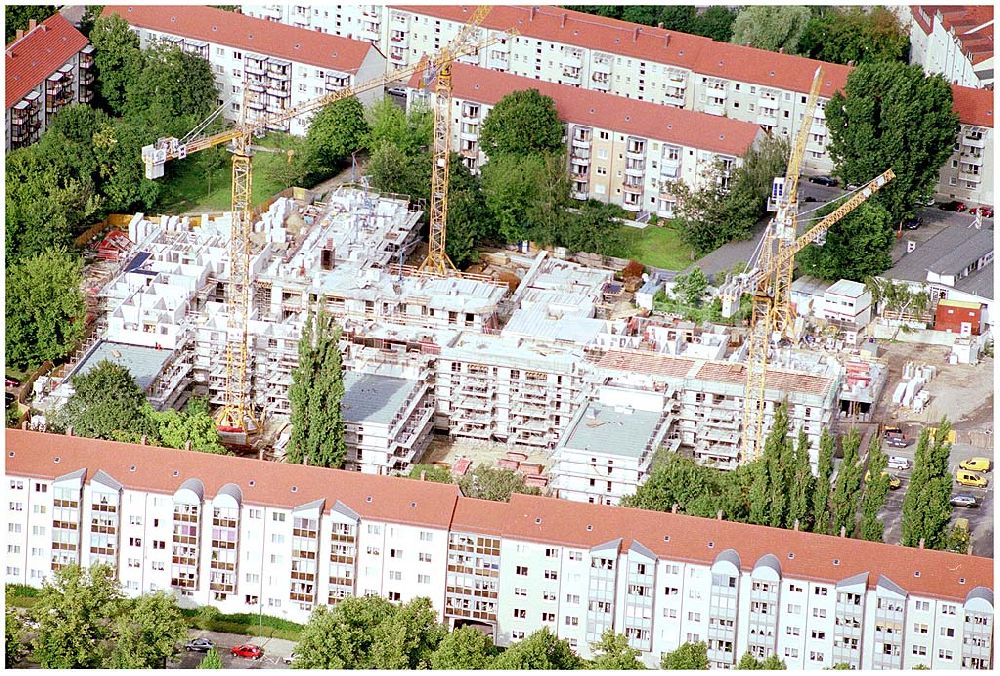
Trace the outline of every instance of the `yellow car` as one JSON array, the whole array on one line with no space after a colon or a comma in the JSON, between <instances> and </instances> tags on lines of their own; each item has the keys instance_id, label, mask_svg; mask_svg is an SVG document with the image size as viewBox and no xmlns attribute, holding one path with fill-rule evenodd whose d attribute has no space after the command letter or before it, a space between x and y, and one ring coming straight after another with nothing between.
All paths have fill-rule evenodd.
<instances>
[{"instance_id":1,"label":"yellow car","mask_svg":"<svg viewBox=\"0 0 1000 676\"><path fill-rule=\"evenodd\" d=\"M959 466L962 469L974 472L989 472L992 464L990 459L983 457L972 457L960 463Z\"/></svg>"},{"instance_id":2,"label":"yellow car","mask_svg":"<svg viewBox=\"0 0 1000 676\"><path fill-rule=\"evenodd\" d=\"M978 474L961 469L956 472L955 478L956 482L964 486L979 487L985 488L988 484L987 479Z\"/></svg>"},{"instance_id":3,"label":"yellow car","mask_svg":"<svg viewBox=\"0 0 1000 676\"><path fill-rule=\"evenodd\" d=\"M887 470L882 470L881 475L889 477L889 488L893 490L901 488L902 484L901 479ZM864 480L866 483L870 482L871 476L870 470L868 470L865 475Z\"/></svg>"}]
</instances>

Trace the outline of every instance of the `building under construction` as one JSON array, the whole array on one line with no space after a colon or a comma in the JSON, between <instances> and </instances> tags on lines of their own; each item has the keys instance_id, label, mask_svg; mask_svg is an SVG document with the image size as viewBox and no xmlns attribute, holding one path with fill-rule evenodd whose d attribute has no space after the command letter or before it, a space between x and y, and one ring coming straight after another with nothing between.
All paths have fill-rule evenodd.
<instances>
[{"instance_id":1,"label":"building under construction","mask_svg":"<svg viewBox=\"0 0 1000 676\"><path fill-rule=\"evenodd\" d=\"M346 393L344 402L349 466L371 474L403 471L420 459L433 427L450 435L529 447L567 459L563 438L583 439L593 412L604 417L632 408L651 415L647 439L636 439L631 484L641 483L657 448L687 451L703 462L730 469L741 461L739 440L745 370L740 342L720 327L711 332L686 322L637 317L615 320L609 306L622 290L609 271L589 268L542 253L527 261L517 289L483 276L441 277L421 273L403 264L418 242L419 209L404 197L375 194L359 186L342 186L321 202L278 198L254 225L249 332L250 353L248 386L256 414L265 421L283 421L290 412L288 392L302 328L309 313L323 307L342 327ZM228 215L150 218L136 213L127 227L130 249L119 256L118 268L97 295L98 331L60 381L49 381L37 405L44 410L59 406L72 391L67 378L107 358L127 366L157 408L181 406L191 395L206 396L214 407L224 403L227 326L225 295L229 276ZM803 428L817 448L819 434L835 417L844 369L834 359L786 350L772 356L767 378L765 430L775 406L787 399L794 429ZM624 449L601 443L586 460L604 466ZM552 471L556 487L568 485L559 475L581 471L557 460ZM583 499L589 491L573 484L574 499Z\"/></svg>"}]
</instances>

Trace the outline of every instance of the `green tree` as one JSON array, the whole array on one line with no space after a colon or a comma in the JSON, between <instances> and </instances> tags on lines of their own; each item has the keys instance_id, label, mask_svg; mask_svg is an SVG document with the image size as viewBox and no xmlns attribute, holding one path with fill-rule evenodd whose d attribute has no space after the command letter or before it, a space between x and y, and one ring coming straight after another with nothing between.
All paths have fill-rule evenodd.
<instances>
[{"instance_id":1,"label":"green tree","mask_svg":"<svg viewBox=\"0 0 1000 676\"><path fill-rule=\"evenodd\" d=\"M737 666L737 670L783 670L787 669L785 663L779 658L773 654L762 660L755 658L751 653L746 652L740 660Z\"/></svg>"},{"instance_id":2,"label":"green tree","mask_svg":"<svg viewBox=\"0 0 1000 676\"><path fill-rule=\"evenodd\" d=\"M408 478L420 480L423 475L423 480L428 481L442 483L453 483L451 472L447 469L436 465L422 464L417 464L412 466Z\"/></svg>"},{"instance_id":3,"label":"green tree","mask_svg":"<svg viewBox=\"0 0 1000 676\"><path fill-rule=\"evenodd\" d=\"M748 44L754 47L771 51L796 54L800 40L811 15L809 7L787 5L781 6L756 5L743 8L736 17L732 29L732 42L738 44Z\"/></svg>"},{"instance_id":4,"label":"green tree","mask_svg":"<svg viewBox=\"0 0 1000 676\"><path fill-rule=\"evenodd\" d=\"M613 630L609 629L602 634L600 641L592 645L592 651L594 655L591 665L593 669L608 670L642 670L647 668L639 658L642 652L631 647L627 637L621 634L616 634Z\"/></svg>"},{"instance_id":5,"label":"green tree","mask_svg":"<svg viewBox=\"0 0 1000 676\"><path fill-rule=\"evenodd\" d=\"M64 180L73 179L79 182L81 186L92 186L99 175L97 158L94 147L94 136L112 121L105 112L85 104L73 104L64 107L57 114L36 145L37 151L49 165L56 168L57 172Z\"/></svg>"},{"instance_id":6,"label":"green tree","mask_svg":"<svg viewBox=\"0 0 1000 676\"><path fill-rule=\"evenodd\" d=\"M719 5L713 5L707 9L698 17L692 32L719 42L728 42L732 39L733 27L737 13L735 9Z\"/></svg>"},{"instance_id":7,"label":"green tree","mask_svg":"<svg viewBox=\"0 0 1000 676\"><path fill-rule=\"evenodd\" d=\"M441 641L431 657L431 668L435 670L481 670L491 668L494 658L498 651L489 635L472 626L466 625L447 634Z\"/></svg>"},{"instance_id":8,"label":"green tree","mask_svg":"<svg viewBox=\"0 0 1000 676\"><path fill-rule=\"evenodd\" d=\"M125 112L127 97L126 91L129 86L139 75L143 68L144 57L141 50L139 37L130 28L127 22L118 13L109 16L97 18L94 22L89 38L95 49L94 62L96 73L96 90L99 97L104 100L112 114L120 115Z\"/></svg>"},{"instance_id":9,"label":"green tree","mask_svg":"<svg viewBox=\"0 0 1000 676\"><path fill-rule=\"evenodd\" d=\"M165 668L167 659L175 652L175 646L186 637L187 625L174 597L162 591L143 595L132 601L126 603L122 613L113 618L115 638L107 666L116 669L140 669Z\"/></svg>"},{"instance_id":10,"label":"green tree","mask_svg":"<svg viewBox=\"0 0 1000 676\"><path fill-rule=\"evenodd\" d=\"M877 436L873 436L869 445L868 454L868 478L862 504L861 539L878 542L883 542L884 525L877 515L884 505L889 488L889 476L886 472L888 459L881 447L881 442Z\"/></svg>"},{"instance_id":11,"label":"green tree","mask_svg":"<svg viewBox=\"0 0 1000 676\"><path fill-rule=\"evenodd\" d=\"M123 119L105 125L94 135L93 145L98 164L99 189L106 209L113 212L150 209L156 204L161 192L161 183L145 178L141 152L143 146L155 141L158 133L155 127L140 120Z\"/></svg>"},{"instance_id":12,"label":"green tree","mask_svg":"<svg viewBox=\"0 0 1000 676\"><path fill-rule=\"evenodd\" d=\"M214 648L211 647L197 667L199 669L223 669L224 665L219 655Z\"/></svg>"},{"instance_id":13,"label":"green tree","mask_svg":"<svg viewBox=\"0 0 1000 676\"><path fill-rule=\"evenodd\" d=\"M81 18L79 28L80 32L89 37L92 31L96 21L100 16L105 5L87 5Z\"/></svg>"},{"instance_id":14,"label":"green tree","mask_svg":"<svg viewBox=\"0 0 1000 676\"><path fill-rule=\"evenodd\" d=\"M573 252L583 251L618 257L623 257L627 252L626 243L622 225L619 220L621 213L620 207L595 200L588 200L580 204L575 213L567 213L566 227L560 229L556 241Z\"/></svg>"},{"instance_id":15,"label":"green tree","mask_svg":"<svg viewBox=\"0 0 1000 676\"><path fill-rule=\"evenodd\" d=\"M59 425L67 428L71 426L76 436L123 441L138 442L145 434L149 443L158 442L157 429L144 393L126 368L105 359L86 372L75 376L72 380L74 391L57 417Z\"/></svg>"},{"instance_id":16,"label":"green tree","mask_svg":"<svg viewBox=\"0 0 1000 676\"><path fill-rule=\"evenodd\" d=\"M27 31L30 20L34 20L39 24L57 12L56 6L46 5L6 5L4 9L5 17L5 43L11 43L15 38L18 29Z\"/></svg>"},{"instance_id":17,"label":"green tree","mask_svg":"<svg viewBox=\"0 0 1000 676\"><path fill-rule=\"evenodd\" d=\"M140 121L145 129L150 131L154 137L160 133L181 137L216 109L218 96L213 72L207 60L184 51L175 45L162 41L152 44L143 51L143 66L140 72L126 84L125 117L133 121Z\"/></svg>"},{"instance_id":18,"label":"green tree","mask_svg":"<svg viewBox=\"0 0 1000 676\"><path fill-rule=\"evenodd\" d=\"M427 106L412 105L410 111L404 112L390 97L386 97L366 111L366 118L368 125L368 132L364 141L364 146L372 151L381 146L383 142L389 142L404 155L411 156L426 152L432 145L433 125L433 113Z\"/></svg>"},{"instance_id":19,"label":"green tree","mask_svg":"<svg viewBox=\"0 0 1000 676\"><path fill-rule=\"evenodd\" d=\"M216 423L211 415L208 402L201 398L193 398L188 401L186 408L182 411L170 409L152 413L153 418L157 426L157 435L162 445L172 448L187 448L190 443L190 450L227 455L233 454L221 444Z\"/></svg>"},{"instance_id":20,"label":"green tree","mask_svg":"<svg viewBox=\"0 0 1000 676\"><path fill-rule=\"evenodd\" d=\"M629 5L623 7L621 15L621 20L628 22L641 24L649 26L654 26L659 22L661 15L661 9L653 5Z\"/></svg>"},{"instance_id":21,"label":"green tree","mask_svg":"<svg viewBox=\"0 0 1000 676\"><path fill-rule=\"evenodd\" d=\"M462 477L458 482L463 494L467 497L500 502L508 502L514 493L536 495L540 493L538 488L526 486L523 475L507 469L496 468L485 465L479 465L475 470Z\"/></svg>"},{"instance_id":22,"label":"green tree","mask_svg":"<svg viewBox=\"0 0 1000 676\"><path fill-rule=\"evenodd\" d=\"M707 654L707 645L703 642L687 642L678 647L675 651L664 654L661 659L660 668L664 670L707 670L709 666Z\"/></svg>"},{"instance_id":23,"label":"green tree","mask_svg":"<svg viewBox=\"0 0 1000 676\"><path fill-rule=\"evenodd\" d=\"M751 487L750 522L775 527L785 527L788 506L787 502L791 487L787 476L792 467L792 445L788 437L789 431L789 422L786 403L782 403L775 412L772 426L765 440L761 456L762 462L758 462Z\"/></svg>"},{"instance_id":24,"label":"green tree","mask_svg":"<svg viewBox=\"0 0 1000 676\"><path fill-rule=\"evenodd\" d=\"M431 668L432 656L447 632L446 626L437 623L436 614L428 598L421 597L395 608L392 614L381 622L375 630L372 651L372 669L406 669L411 670Z\"/></svg>"},{"instance_id":25,"label":"green tree","mask_svg":"<svg viewBox=\"0 0 1000 676\"><path fill-rule=\"evenodd\" d=\"M896 177L872 198L887 209L894 224L911 214L919 200L932 193L941 167L951 155L959 127L958 116L954 111L950 86L941 75L925 76L919 65L880 61L862 64L849 74L845 91L834 94L826 108L827 124L830 134L829 152L836 166L836 172L845 183L865 183L891 167Z\"/></svg>"},{"instance_id":26,"label":"green tree","mask_svg":"<svg viewBox=\"0 0 1000 676\"><path fill-rule=\"evenodd\" d=\"M660 7L659 20L663 25L663 29L687 33L696 33L698 28L699 20L695 6L679 5L669 5Z\"/></svg>"},{"instance_id":27,"label":"green tree","mask_svg":"<svg viewBox=\"0 0 1000 676\"><path fill-rule=\"evenodd\" d=\"M51 249L9 265L6 270L6 304L5 308L6 336L5 358L8 364L25 369L38 365L47 360L59 359L73 350L83 337L86 307L81 287L82 260L64 249Z\"/></svg>"},{"instance_id":28,"label":"green tree","mask_svg":"<svg viewBox=\"0 0 1000 676\"><path fill-rule=\"evenodd\" d=\"M673 289L673 293L677 300L692 307L701 307L703 303L705 294L708 288L708 279L702 270L698 267L694 266L689 273L678 275L674 280Z\"/></svg>"},{"instance_id":29,"label":"green tree","mask_svg":"<svg viewBox=\"0 0 1000 676\"><path fill-rule=\"evenodd\" d=\"M23 642L24 626L19 616L11 608L7 608L5 615L5 668L10 669L15 667L27 653L27 648Z\"/></svg>"},{"instance_id":30,"label":"green tree","mask_svg":"<svg viewBox=\"0 0 1000 676\"><path fill-rule=\"evenodd\" d=\"M310 175L310 180L321 180L339 171L346 159L350 157L351 153L364 147L369 128L365 118L364 106L354 96L338 100L324 107L315 114L310 123L304 146L305 158L304 163Z\"/></svg>"},{"instance_id":31,"label":"green tree","mask_svg":"<svg viewBox=\"0 0 1000 676\"><path fill-rule=\"evenodd\" d=\"M543 199L543 187L551 182L547 176L549 168L544 157L535 154L520 158L508 155L494 158L482 168L482 188L486 204L496 223L500 238L506 242L516 242L529 238L535 229L538 208ZM560 174L566 173L560 169Z\"/></svg>"},{"instance_id":32,"label":"green tree","mask_svg":"<svg viewBox=\"0 0 1000 676\"><path fill-rule=\"evenodd\" d=\"M917 547L922 539L927 549L945 549L948 544L948 526L952 512L950 501L952 481L948 465L951 447L947 439L951 426L945 417L937 427L933 438L925 427L918 440L909 488L903 502L901 530L901 545Z\"/></svg>"},{"instance_id":33,"label":"green tree","mask_svg":"<svg viewBox=\"0 0 1000 676\"><path fill-rule=\"evenodd\" d=\"M714 517L721 505L719 497L724 491L723 486L726 482L719 470L699 465L691 459L677 454L669 454L664 462L654 467L645 483L638 488L635 494L625 497L621 502L622 506L666 512L671 511L675 503L683 513L697 516Z\"/></svg>"},{"instance_id":34,"label":"green tree","mask_svg":"<svg viewBox=\"0 0 1000 676\"><path fill-rule=\"evenodd\" d=\"M891 251L895 238L892 218L889 212L880 204L869 201L838 221L827 231L825 245L810 245L798 255L798 261L804 272L831 281L842 279L860 281L882 273L892 265Z\"/></svg>"},{"instance_id":35,"label":"green tree","mask_svg":"<svg viewBox=\"0 0 1000 676\"><path fill-rule=\"evenodd\" d=\"M892 12L882 6L869 9L858 7L831 7L814 14L807 24L799 43L799 51L804 55L824 61L842 64L889 60L905 62L909 51L909 39L906 31Z\"/></svg>"},{"instance_id":36,"label":"green tree","mask_svg":"<svg viewBox=\"0 0 1000 676\"><path fill-rule=\"evenodd\" d=\"M845 529L847 537L852 537L855 529L857 512L862 480L862 466L859 455L859 450L861 438L857 429L852 427L848 434L841 439L843 454L843 460L840 467L831 498L831 507L834 534L839 534L841 529Z\"/></svg>"},{"instance_id":37,"label":"green tree","mask_svg":"<svg viewBox=\"0 0 1000 676\"><path fill-rule=\"evenodd\" d=\"M124 598L111 568L104 565L95 565L83 571L78 565L69 565L56 572L53 577L45 581L33 611L39 624L34 644L34 658L43 669L75 669L104 667L114 644L114 620L124 609Z\"/></svg>"},{"instance_id":38,"label":"green tree","mask_svg":"<svg viewBox=\"0 0 1000 676\"><path fill-rule=\"evenodd\" d=\"M565 670L580 669L583 661L575 654L567 641L559 638L545 626L510 647L496 658L493 668L500 670L524 669L539 670Z\"/></svg>"},{"instance_id":39,"label":"green tree","mask_svg":"<svg viewBox=\"0 0 1000 676\"><path fill-rule=\"evenodd\" d=\"M340 331L332 317L321 311L308 317L299 344L299 364L293 372L289 395L291 406L292 435L286 454L286 462L338 468L343 466L346 453L344 434L344 423L341 406L345 391L342 368L342 359L339 346Z\"/></svg>"},{"instance_id":40,"label":"green tree","mask_svg":"<svg viewBox=\"0 0 1000 676\"><path fill-rule=\"evenodd\" d=\"M430 152L422 152L409 157L389 141L383 139L370 154L365 170L373 189L379 192L386 192L407 195L414 199L429 200L431 179L432 159Z\"/></svg>"},{"instance_id":41,"label":"green tree","mask_svg":"<svg viewBox=\"0 0 1000 676\"><path fill-rule=\"evenodd\" d=\"M930 302L927 292L913 292L907 282L897 282L876 277L869 277L865 282L867 289L872 294L872 306L877 307L881 306L883 312L896 313L902 314L907 312L922 313L928 309Z\"/></svg>"},{"instance_id":42,"label":"green tree","mask_svg":"<svg viewBox=\"0 0 1000 676\"><path fill-rule=\"evenodd\" d=\"M394 613L394 606L386 599L377 596L347 597L331 609L324 606L318 606L313 612L303 631L296 649L297 657L293 664L294 669L366 669L374 667L371 656L376 637L375 628Z\"/></svg>"},{"instance_id":43,"label":"green tree","mask_svg":"<svg viewBox=\"0 0 1000 676\"><path fill-rule=\"evenodd\" d=\"M818 533L831 534L832 522L830 516L830 505L831 479L833 468L834 437L825 429L821 433L819 446L818 467L818 475L815 482L815 491L812 496L813 531Z\"/></svg>"},{"instance_id":44,"label":"green tree","mask_svg":"<svg viewBox=\"0 0 1000 676\"><path fill-rule=\"evenodd\" d=\"M560 120L553 99L533 89L512 92L499 100L486 116L480 132L480 145L491 161L505 155L523 157L548 152L559 152L563 150L563 126Z\"/></svg>"},{"instance_id":45,"label":"green tree","mask_svg":"<svg viewBox=\"0 0 1000 676\"><path fill-rule=\"evenodd\" d=\"M814 494L815 486L815 479L812 473L809 450L810 444L804 430L800 428L791 458L791 465L786 474L788 494L788 510L785 524L785 528L794 528L797 521L800 530L809 530L810 526L811 506L810 500Z\"/></svg>"},{"instance_id":46,"label":"green tree","mask_svg":"<svg viewBox=\"0 0 1000 676\"><path fill-rule=\"evenodd\" d=\"M460 268L478 260L478 248L481 242L494 236L495 232L492 215L486 205L478 178L473 176L457 154L453 153L450 163L449 198L447 222L446 252L454 264Z\"/></svg>"}]
</instances>

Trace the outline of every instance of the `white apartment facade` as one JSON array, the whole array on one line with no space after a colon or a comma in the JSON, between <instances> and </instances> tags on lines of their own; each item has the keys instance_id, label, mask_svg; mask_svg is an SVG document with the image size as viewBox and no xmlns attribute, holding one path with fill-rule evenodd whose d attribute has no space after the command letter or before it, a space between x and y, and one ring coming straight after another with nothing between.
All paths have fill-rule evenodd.
<instances>
[{"instance_id":1,"label":"white apartment facade","mask_svg":"<svg viewBox=\"0 0 1000 676\"><path fill-rule=\"evenodd\" d=\"M928 74L940 73L948 82L968 87L992 89L994 80L993 66L994 62L993 45L994 15L992 5L966 6L918 6L907 7L900 6L897 10L909 28L910 46L910 63L921 65Z\"/></svg>"},{"instance_id":2,"label":"white apartment facade","mask_svg":"<svg viewBox=\"0 0 1000 676\"><path fill-rule=\"evenodd\" d=\"M677 204L672 185L679 180L696 189L710 179L717 164L722 168L717 180L726 183L744 153L765 136L759 125L711 117L703 113L667 108L653 103L595 92L583 98L576 87L535 80L457 63L452 67L452 146L471 170L476 171L488 160L479 143L480 128L493 106L508 93L532 88L553 99L560 118L567 125L566 141L572 197L582 200L594 199L618 205L631 212L651 212L663 217L672 217ZM412 77L407 86L408 106L418 101L426 106L431 95L419 74Z\"/></svg>"},{"instance_id":3,"label":"white apartment facade","mask_svg":"<svg viewBox=\"0 0 1000 676\"><path fill-rule=\"evenodd\" d=\"M960 129L955 141L952 155L941 169L936 191L938 195L979 205L994 205L994 175L993 89L978 89L953 85L952 91L955 108L960 118Z\"/></svg>"},{"instance_id":4,"label":"white apartment facade","mask_svg":"<svg viewBox=\"0 0 1000 676\"><path fill-rule=\"evenodd\" d=\"M156 41L165 40L207 60L215 73L220 105L228 101L224 116L232 121L239 118L244 99L244 82L250 89L247 104L251 118L277 113L320 97L380 77L385 71L385 58L372 44L271 23L237 13L201 6L180 7L137 5L106 7L102 15L116 13L123 17L138 35L143 49ZM303 136L308 129L310 117L303 115L270 128ZM357 96L364 105L373 103L384 94L379 86Z\"/></svg>"},{"instance_id":5,"label":"white apartment facade","mask_svg":"<svg viewBox=\"0 0 1000 676\"><path fill-rule=\"evenodd\" d=\"M844 662L859 670L914 667L991 669L993 623L992 562L987 559L677 515L517 495L507 504L462 498L455 486L15 430L6 431L8 484L6 582L38 586L63 564L112 564L129 596L162 589L174 593L187 608L210 604L225 612L261 612L303 623L316 604L334 604L347 595L381 595L396 603L425 596L448 625L480 624L504 647L547 625L585 657L604 629L625 634L649 667L686 641L706 641L713 668L731 668L747 650L762 658L775 653L792 669L822 669Z\"/></svg>"},{"instance_id":6,"label":"white apartment facade","mask_svg":"<svg viewBox=\"0 0 1000 676\"><path fill-rule=\"evenodd\" d=\"M861 328L870 322L872 309L872 296L863 283L842 279L826 289L818 314L821 318L833 321L842 322Z\"/></svg>"},{"instance_id":7,"label":"white apartment facade","mask_svg":"<svg viewBox=\"0 0 1000 676\"><path fill-rule=\"evenodd\" d=\"M17 30L16 39L5 47L6 112L5 117L5 149L10 150L29 145L37 141L63 107L77 103L88 103L92 101L95 76L93 60L93 45L60 14L56 13L41 23L31 20L27 30Z\"/></svg>"}]
</instances>

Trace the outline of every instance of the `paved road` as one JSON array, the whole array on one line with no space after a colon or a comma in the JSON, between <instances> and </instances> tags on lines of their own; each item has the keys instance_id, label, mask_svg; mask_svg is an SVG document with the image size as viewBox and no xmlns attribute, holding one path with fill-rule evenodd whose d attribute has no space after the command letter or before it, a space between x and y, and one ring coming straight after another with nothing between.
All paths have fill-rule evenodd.
<instances>
[{"instance_id":1,"label":"paved road","mask_svg":"<svg viewBox=\"0 0 1000 676\"><path fill-rule=\"evenodd\" d=\"M281 639L194 630L189 630L189 638L206 637L213 641L225 668L244 669L285 669L290 667L284 663L283 658L291 654L294 648L294 642ZM170 669L196 669L204 657L204 653L194 652L187 652L182 649L167 665ZM264 648L264 657L259 660L252 660L231 656L229 652L231 647L244 643L254 643Z\"/></svg>"}]
</instances>

